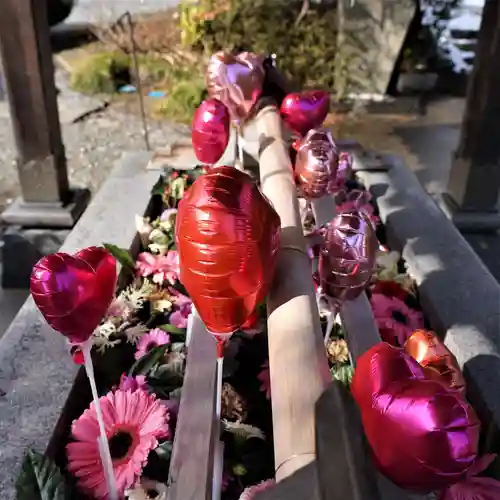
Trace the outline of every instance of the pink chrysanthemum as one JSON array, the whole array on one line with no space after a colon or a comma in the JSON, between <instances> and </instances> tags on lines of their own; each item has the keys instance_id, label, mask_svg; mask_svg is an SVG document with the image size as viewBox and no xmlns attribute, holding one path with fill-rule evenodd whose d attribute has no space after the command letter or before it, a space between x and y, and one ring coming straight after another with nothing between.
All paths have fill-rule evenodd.
<instances>
[{"instance_id":1,"label":"pink chrysanthemum","mask_svg":"<svg viewBox=\"0 0 500 500\"><path fill-rule=\"evenodd\" d=\"M157 447L159 438L169 437L168 417L168 410L155 397L142 390L130 391L117 391L109 393L99 399L102 410L106 433L109 443L118 490L122 496L125 490L134 485L147 461L150 451ZM72 425L72 437L75 441L67 444L68 469L77 479L80 488L97 499L107 499L108 491L98 446L99 429L94 402L90 406Z\"/></svg>"},{"instance_id":2,"label":"pink chrysanthemum","mask_svg":"<svg viewBox=\"0 0 500 500\"><path fill-rule=\"evenodd\" d=\"M424 328L424 321L421 313L409 307L397 297L390 297L377 293L373 293L370 300L374 316L383 341L387 342L398 347L403 347L406 341L411 335L416 330Z\"/></svg>"},{"instance_id":3,"label":"pink chrysanthemum","mask_svg":"<svg viewBox=\"0 0 500 500\"><path fill-rule=\"evenodd\" d=\"M152 276L153 282L158 284L162 284L166 281L173 285L178 279L180 271L178 251L170 250L166 256L158 255L154 255L148 252L144 252L138 255L136 263L136 270L139 275L143 277L147 277Z\"/></svg>"},{"instance_id":4,"label":"pink chrysanthemum","mask_svg":"<svg viewBox=\"0 0 500 500\"><path fill-rule=\"evenodd\" d=\"M139 359L143 356L149 351L155 347L171 343L170 342L170 336L164 331L158 328L155 328L142 336L139 340L137 345L137 349L135 355L135 359Z\"/></svg>"},{"instance_id":5,"label":"pink chrysanthemum","mask_svg":"<svg viewBox=\"0 0 500 500\"><path fill-rule=\"evenodd\" d=\"M255 495L266 490L275 485L275 479L269 479L256 485L246 488L242 493L239 500L253 500L255 497Z\"/></svg>"},{"instance_id":6,"label":"pink chrysanthemum","mask_svg":"<svg viewBox=\"0 0 500 500\"><path fill-rule=\"evenodd\" d=\"M271 399L271 395L270 372L269 363L267 360L262 366L262 370L257 377L261 383L260 391L265 392L267 399Z\"/></svg>"}]
</instances>

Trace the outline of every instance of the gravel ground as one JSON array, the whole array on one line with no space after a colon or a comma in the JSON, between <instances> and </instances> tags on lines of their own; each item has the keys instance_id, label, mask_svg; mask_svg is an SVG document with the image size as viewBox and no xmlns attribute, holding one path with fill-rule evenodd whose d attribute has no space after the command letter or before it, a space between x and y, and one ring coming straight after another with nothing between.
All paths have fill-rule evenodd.
<instances>
[{"instance_id":1,"label":"gravel ground","mask_svg":"<svg viewBox=\"0 0 500 500\"><path fill-rule=\"evenodd\" d=\"M142 123L137 112L137 104L126 106L111 105L74 123L62 123L63 138L66 150L70 180L73 186L88 186L94 193L105 179L111 169L124 152L141 150L145 150ZM0 210L19 193L15 160L16 155L9 116L0 113ZM149 121L148 126L151 148L155 149L176 141L179 136L188 133L188 127L171 124L167 122ZM61 109L75 108L86 98L68 90L63 75L58 74L56 78L60 92L59 103ZM81 108L85 109L86 104Z\"/></svg>"}]
</instances>

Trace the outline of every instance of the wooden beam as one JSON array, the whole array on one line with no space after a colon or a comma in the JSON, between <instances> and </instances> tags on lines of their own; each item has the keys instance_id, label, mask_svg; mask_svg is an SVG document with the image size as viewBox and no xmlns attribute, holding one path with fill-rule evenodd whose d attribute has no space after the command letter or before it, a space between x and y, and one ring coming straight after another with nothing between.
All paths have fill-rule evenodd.
<instances>
[{"instance_id":1,"label":"wooden beam","mask_svg":"<svg viewBox=\"0 0 500 500\"><path fill-rule=\"evenodd\" d=\"M56 202L65 201L69 195L69 188L66 168L64 147L62 142L54 80L54 69L50 41L46 2L38 0L2 0L0 23L0 48L10 107L12 124L17 148L18 173L24 202Z\"/></svg>"},{"instance_id":2,"label":"wooden beam","mask_svg":"<svg viewBox=\"0 0 500 500\"><path fill-rule=\"evenodd\" d=\"M322 337L322 333L311 274L311 268L303 234L295 185L287 145L284 140L282 122L278 110L273 106L267 106L253 119L259 135L260 151L260 175L262 192L269 198L281 219L281 246L274 281L268 296L268 335L276 474L276 479L280 481L316 459L315 435L315 404L331 380Z\"/></svg>"},{"instance_id":3,"label":"wooden beam","mask_svg":"<svg viewBox=\"0 0 500 500\"><path fill-rule=\"evenodd\" d=\"M216 347L214 338L206 330L200 318L196 315L193 320L192 334L188 347L188 356L184 381L173 448L173 454L169 474L169 500L207 500L211 499L214 453L214 445L219 436L214 435L219 426L215 419L216 367Z\"/></svg>"}]
</instances>

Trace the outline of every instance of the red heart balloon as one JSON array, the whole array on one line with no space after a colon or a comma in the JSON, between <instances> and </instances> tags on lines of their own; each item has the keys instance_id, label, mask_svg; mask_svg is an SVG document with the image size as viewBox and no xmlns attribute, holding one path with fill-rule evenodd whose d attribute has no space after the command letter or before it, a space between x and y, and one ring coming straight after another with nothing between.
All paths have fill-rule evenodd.
<instances>
[{"instance_id":1,"label":"red heart balloon","mask_svg":"<svg viewBox=\"0 0 500 500\"><path fill-rule=\"evenodd\" d=\"M223 155L229 141L230 133L230 118L228 110L224 104L216 99L209 99L202 102L194 114L192 125L192 142L196 156L200 162L210 165L215 164Z\"/></svg>"},{"instance_id":2,"label":"red heart balloon","mask_svg":"<svg viewBox=\"0 0 500 500\"><path fill-rule=\"evenodd\" d=\"M358 359L351 387L352 393L360 409L365 433L373 452L376 463L382 472L396 484L405 489L421 492L429 492L442 489L461 480L469 468L474 464L477 454L480 429L479 421L472 407L468 404L459 391L449 388L442 382L427 376L423 367L402 349L396 348L386 343L379 343Z\"/></svg>"},{"instance_id":3,"label":"red heart balloon","mask_svg":"<svg viewBox=\"0 0 500 500\"><path fill-rule=\"evenodd\" d=\"M282 102L280 110L284 120L293 132L303 137L311 129L320 127L323 123L329 111L330 101L328 92L317 90L288 94Z\"/></svg>"},{"instance_id":4,"label":"red heart balloon","mask_svg":"<svg viewBox=\"0 0 500 500\"><path fill-rule=\"evenodd\" d=\"M206 327L213 334L230 335L240 328L254 312L256 306L264 299L273 276L279 244L280 228L280 218L253 180L245 173L232 167L215 167L196 180L179 204L176 222L176 237L180 263L180 280L190 295L198 312Z\"/></svg>"},{"instance_id":5,"label":"red heart balloon","mask_svg":"<svg viewBox=\"0 0 500 500\"><path fill-rule=\"evenodd\" d=\"M104 317L115 294L117 278L116 261L105 248L95 247L89 247L73 255L62 253L51 254L41 259L33 268L30 281L30 290L36 305L50 326L66 337L73 343L82 343L88 339Z\"/></svg>"}]
</instances>

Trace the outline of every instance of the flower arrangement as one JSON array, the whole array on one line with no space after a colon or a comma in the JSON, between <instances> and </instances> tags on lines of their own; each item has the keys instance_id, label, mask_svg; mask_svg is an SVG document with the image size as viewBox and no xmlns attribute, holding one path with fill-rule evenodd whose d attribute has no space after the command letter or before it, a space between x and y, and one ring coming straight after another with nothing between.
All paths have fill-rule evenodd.
<instances>
[{"instance_id":1,"label":"flower arrangement","mask_svg":"<svg viewBox=\"0 0 500 500\"><path fill-rule=\"evenodd\" d=\"M191 185L205 169L198 167L190 171L168 171L153 188L152 194L158 205L157 217L136 217L136 228L141 241L141 250L135 258L128 252L110 244L103 245L122 266L123 271L129 278L129 284L118 292L100 325L91 336L92 352L100 394L99 401L110 451L119 497L133 499L166 498L168 472L187 357L186 334L192 302L179 280L180 269L174 234L177 205ZM238 499L245 489L273 477L272 423L270 401L261 390L261 368L267 361L266 308L261 306L234 336L226 354L222 403L222 440L225 445L223 499ZM63 498L52 493L61 492L73 499L86 498L106 499L108 495L105 473L100 460L98 419L95 404L91 402L87 409L73 421L65 446L65 461L56 464L33 450L28 451L16 484L18 498ZM75 364L84 364L84 357L78 345L69 344L69 350Z\"/></svg>"}]
</instances>

